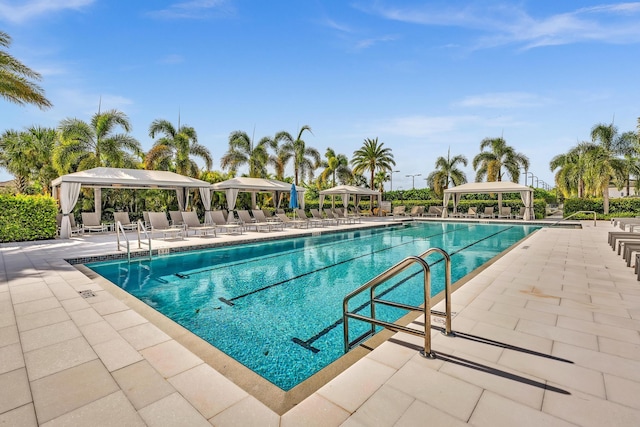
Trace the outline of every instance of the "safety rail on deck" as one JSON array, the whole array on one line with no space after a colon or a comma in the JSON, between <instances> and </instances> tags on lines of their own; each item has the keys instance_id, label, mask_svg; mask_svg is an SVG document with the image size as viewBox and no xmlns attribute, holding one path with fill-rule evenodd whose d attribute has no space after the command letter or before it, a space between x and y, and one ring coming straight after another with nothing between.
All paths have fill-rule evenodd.
<instances>
[{"instance_id":1,"label":"safety rail on deck","mask_svg":"<svg viewBox=\"0 0 640 427\"><path fill-rule=\"evenodd\" d=\"M374 335L376 326L381 326L395 332L403 331L410 334L424 337L424 347L420 355L430 358L435 358L435 354L431 350L431 315L446 318L444 334L453 335L451 328L451 258L447 252L439 248L431 248L419 256L410 256L401 261L352 292L343 299L343 320L345 353L366 339ZM424 298L423 306L413 306L391 301L382 300L375 297L375 291L378 286L392 278L415 263L421 264L423 274ZM430 306L431 298L430 292L431 274L429 265L424 258L435 252L440 253L445 259L445 312L432 311ZM397 324L376 319L375 304L380 304L412 311L424 312L424 332ZM366 290L370 291L369 301L371 316L366 316L349 311L348 305L350 300ZM369 331L352 341L349 340L349 318L371 323L371 327Z\"/></svg>"},{"instance_id":2,"label":"safety rail on deck","mask_svg":"<svg viewBox=\"0 0 640 427\"><path fill-rule=\"evenodd\" d=\"M131 260L131 249L129 239L126 234L123 226L121 222L117 220L116 224L117 250L120 251L123 246L126 248L128 262L132 261ZM142 245L144 244L148 245L149 260L153 259L152 258L152 254L151 239L146 230L141 220L138 220L137 225L137 231L138 249L142 249ZM143 233L147 240L145 243L141 238L141 233Z\"/></svg>"},{"instance_id":3,"label":"safety rail on deck","mask_svg":"<svg viewBox=\"0 0 640 427\"><path fill-rule=\"evenodd\" d=\"M597 219L595 211L577 211L567 217L561 219L551 224L550 225L550 226L554 226L558 224L563 221L565 221L578 214L582 213L593 214L594 228L596 225L596 219Z\"/></svg>"}]
</instances>

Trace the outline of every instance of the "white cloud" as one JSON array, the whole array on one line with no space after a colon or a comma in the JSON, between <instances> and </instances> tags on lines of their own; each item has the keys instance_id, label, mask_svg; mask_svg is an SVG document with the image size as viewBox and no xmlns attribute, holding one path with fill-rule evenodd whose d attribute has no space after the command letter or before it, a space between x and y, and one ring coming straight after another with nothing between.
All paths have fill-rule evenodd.
<instances>
[{"instance_id":1,"label":"white cloud","mask_svg":"<svg viewBox=\"0 0 640 427\"><path fill-rule=\"evenodd\" d=\"M176 64L184 62L184 57L180 55L176 54L171 54L161 58L159 62L165 64Z\"/></svg>"},{"instance_id":2,"label":"white cloud","mask_svg":"<svg viewBox=\"0 0 640 427\"><path fill-rule=\"evenodd\" d=\"M149 15L156 18L171 19L202 19L210 17L214 13L221 13L228 14L233 13L233 9L228 0L191 0L172 4L165 9L149 12Z\"/></svg>"},{"instance_id":3,"label":"white cloud","mask_svg":"<svg viewBox=\"0 0 640 427\"><path fill-rule=\"evenodd\" d=\"M31 1L20 1L4 2L0 3L0 21L9 21L15 23L19 23L27 21L49 13L70 9L73 10L78 10L95 2L92 0L33 0Z\"/></svg>"},{"instance_id":4,"label":"white cloud","mask_svg":"<svg viewBox=\"0 0 640 427\"><path fill-rule=\"evenodd\" d=\"M502 92L500 93L491 93L469 96L458 102L454 103L455 106L466 107L495 108L507 108L530 107L542 106L549 103L550 101L534 94L519 92Z\"/></svg>"},{"instance_id":5,"label":"white cloud","mask_svg":"<svg viewBox=\"0 0 640 427\"><path fill-rule=\"evenodd\" d=\"M475 40L474 48L487 48L510 44L519 45L523 50L543 46L569 44L590 41L621 44L640 42L640 2L635 2L596 6L543 17L534 17L520 7L507 3L485 2L459 7L452 6L450 2L438 4L431 2L426 6L404 7L379 2L370 7L359 7L364 11L391 20L428 26L450 26L475 30L481 35Z\"/></svg>"}]
</instances>

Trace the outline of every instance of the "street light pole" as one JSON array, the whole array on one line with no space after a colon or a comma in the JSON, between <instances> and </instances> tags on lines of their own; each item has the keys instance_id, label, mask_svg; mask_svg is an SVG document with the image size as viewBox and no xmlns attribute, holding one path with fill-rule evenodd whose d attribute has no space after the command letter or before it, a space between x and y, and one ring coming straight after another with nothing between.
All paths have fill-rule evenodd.
<instances>
[{"instance_id":1,"label":"street light pole","mask_svg":"<svg viewBox=\"0 0 640 427\"><path fill-rule=\"evenodd\" d=\"M417 176L421 176L421 174L419 173L417 174L410 174L405 176L407 177L411 177L412 179L412 189L415 189L415 177Z\"/></svg>"},{"instance_id":2,"label":"street light pole","mask_svg":"<svg viewBox=\"0 0 640 427\"><path fill-rule=\"evenodd\" d=\"M393 173L397 173L401 171L397 170L391 170L390 173L390 191L393 191L393 185L392 181Z\"/></svg>"}]
</instances>

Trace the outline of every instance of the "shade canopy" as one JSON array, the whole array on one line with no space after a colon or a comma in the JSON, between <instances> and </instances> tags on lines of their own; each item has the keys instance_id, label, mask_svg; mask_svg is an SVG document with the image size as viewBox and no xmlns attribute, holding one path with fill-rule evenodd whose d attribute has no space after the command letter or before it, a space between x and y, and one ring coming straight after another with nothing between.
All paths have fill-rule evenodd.
<instances>
[{"instance_id":1,"label":"shade canopy","mask_svg":"<svg viewBox=\"0 0 640 427\"><path fill-rule=\"evenodd\" d=\"M525 207L524 220L530 220L535 218L533 210L533 188L523 185L506 181L500 181L496 182L480 182L468 183L444 190L443 207L443 217L447 217L447 206L449 201L453 196L454 208L454 212L463 194L475 194L484 193L482 194L494 193L498 194L499 205L502 205L502 193L519 193Z\"/></svg>"},{"instance_id":2,"label":"shade canopy","mask_svg":"<svg viewBox=\"0 0 640 427\"><path fill-rule=\"evenodd\" d=\"M256 200L255 195L258 193L273 193L274 204L279 204L279 195L291 192L291 183L271 179L242 177L238 177L210 185L214 191L224 191L227 199L227 209L231 210L235 209L238 192L248 192L252 194L252 208L256 208ZM305 189L297 186L296 190L300 207L304 208L304 195Z\"/></svg>"},{"instance_id":3,"label":"shade canopy","mask_svg":"<svg viewBox=\"0 0 640 427\"><path fill-rule=\"evenodd\" d=\"M210 190L211 183L167 171L144 170L117 168L98 167L93 169L68 174L59 177L52 181L52 193L55 199L59 197L63 216L60 235L63 238L68 238L71 233L70 221L68 217L76 204L81 186L95 189L95 212L100 212L102 188L157 189L167 189L176 191L180 210L184 210L188 200L188 190L192 188L199 188L205 211L205 218L210 210L211 195Z\"/></svg>"},{"instance_id":4,"label":"shade canopy","mask_svg":"<svg viewBox=\"0 0 640 427\"><path fill-rule=\"evenodd\" d=\"M329 195L334 196L341 196L343 204L347 208L351 196L355 196L355 205L358 205L361 197L370 197L372 207L374 198L380 201L381 197L381 192L367 188L348 185L339 185L319 192L319 207L323 206L325 196Z\"/></svg>"}]
</instances>

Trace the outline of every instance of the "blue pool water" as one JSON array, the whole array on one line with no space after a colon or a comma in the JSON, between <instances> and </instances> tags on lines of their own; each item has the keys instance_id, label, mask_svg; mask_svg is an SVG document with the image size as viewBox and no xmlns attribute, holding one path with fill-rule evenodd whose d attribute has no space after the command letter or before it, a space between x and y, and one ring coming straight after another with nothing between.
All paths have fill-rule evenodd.
<instances>
[{"instance_id":1,"label":"blue pool water","mask_svg":"<svg viewBox=\"0 0 640 427\"><path fill-rule=\"evenodd\" d=\"M342 302L345 295L407 256L420 254L432 247L444 248L452 257L452 282L461 278L540 227L523 225L428 222L258 243L181 253L147 260L92 263L88 267L202 338L282 389L289 390L343 355ZM419 305L423 299L422 279L415 265L379 288L387 300ZM426 259L432 267L432 295L439 293L444 287L444 264L440 255L435 254ZM403 309L377 308L377 315L386 320L395 320L407 313ZM351 340L370 327L361 322L351 321ZM356 298L350 308L357 307L365 301ZM368 313L368 306L362 306L363 313Z\"/></svg>"}]
</instances>

